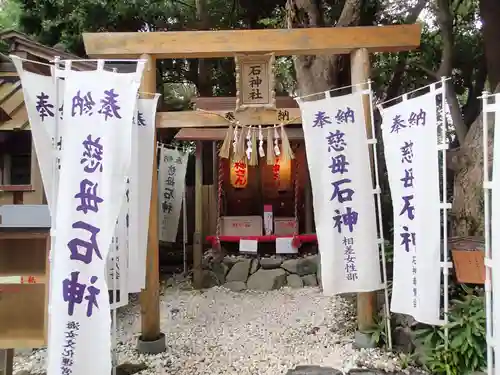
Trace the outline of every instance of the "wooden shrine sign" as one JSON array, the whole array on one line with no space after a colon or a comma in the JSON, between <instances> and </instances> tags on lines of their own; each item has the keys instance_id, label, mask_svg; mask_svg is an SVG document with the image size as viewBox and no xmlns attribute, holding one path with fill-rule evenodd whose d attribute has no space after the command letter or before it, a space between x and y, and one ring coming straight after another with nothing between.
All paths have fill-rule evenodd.
<instances>
[{"instance_id":1,"label":"wooden shrine sign","mask_svg":"<svg viewBox=\"0 0 500 375\"><path fill-rule=\"evenodd\" d=\"M236 86L237 90L236 101L236 112L248 109L267 109L276 110L274 66L274 54L262 54L260 55L235 55L236 71Z\"/></svg>"},{"instance_id":2,"label":"wooden shrine sign","mask_svg":"<svg viewBox=\"0 0 500 375\"><path fill-rule=\"evenodd\" d=\"M485 254L484 250L460 250L452 249L452 255L457 281L461 283L472 284L485 284L485 274L486 270L484 262Z\"/></svg>"}]
</instances>

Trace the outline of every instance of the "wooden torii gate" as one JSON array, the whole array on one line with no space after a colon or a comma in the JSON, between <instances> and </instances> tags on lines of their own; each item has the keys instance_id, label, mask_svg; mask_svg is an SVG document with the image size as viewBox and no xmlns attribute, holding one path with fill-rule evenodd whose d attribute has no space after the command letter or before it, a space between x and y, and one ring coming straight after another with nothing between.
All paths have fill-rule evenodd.
<instances>
[{"instance_id":1,"label":"wooden torii gate","mask_svg":"<svg viewBox=\"0 0 500 375\"><path fill-rule=\"evenodd\" d=\"M421 25L414 25L326 28L207 31L87 33L83 35L86 51L90 57L108 59L142 58L148 61L140 90L144 92L156 92L156 59L190 58L210 58L233 57L238 54L255 55L273 53L277 56L334 54L351 54L351 84L365 83L370 78L370 65L369 54L375 52L396 52L414 49L420 45ZM164 337L160 330L158 258L159 254L158 225L158 198L157 170L156 165L153 169L148 239L146 288L141 294L142 335L141 340L154 342ZM213 114L194 111L157 113L156 128L211 127L227 126L227 122ZM358 293L357 314L359 331L364 332L372 325L376 302L376 293ZM201 191L198 187L195 197L196 204L195 213L194 257L195 285L199 282L201 271L202 242L201 235L202 221L201 206ZM245 115L244 123L254 125L279 123L276 118L276 111L264 110ZM201 187L201 155L197 149L197 162L196 185ZM371 134L372 124L367 120L367 133ZM288 112L300 115L295 107ZM369 111L369 106L365 104L365 111Z\"/></svg>"}]
</instances>

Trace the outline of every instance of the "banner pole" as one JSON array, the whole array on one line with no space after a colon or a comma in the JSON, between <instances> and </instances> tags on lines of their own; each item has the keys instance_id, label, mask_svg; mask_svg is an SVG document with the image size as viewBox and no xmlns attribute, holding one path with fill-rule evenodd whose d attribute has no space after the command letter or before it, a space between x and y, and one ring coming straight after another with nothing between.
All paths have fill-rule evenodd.
<instances>
[{"instance_id":1,"label":"banner pole","mask_svg":"<svg viewBox=\"0 0 500 375\"><path fill-rule=\"evenodd\" d=\"M391 317L390 312L387 269L386 259L385 244L383 226L381 194L379 170L377 155L377 141L374 127L372 125L372 133L369 135L372 139L372 147L374 167L376 204L379 234L379 243L382 265L384 289L384 296L385 304L384 313L386 322L385 329L386 327L387 346L388 350L392 350ZM371 80L368 80L368 86L370 102L370 120L373 125L374 123L373 96Z\"/></svg>"},{"instance_id":2,"label":"banner pole","mask_svg":"<svg viewBox=\"0 0 500 375\"><path fill-rule=\"evenodd\" d=\"M488 375L493 375L493 359L494 353L492 343L493 334L492 313L492 287L491 283L492 269L491 259L492 257L490 228L491 230L491 221L490 196L492 187L490 181L488 151L488 113L487 109L488 105L488 92L482 92L482 111L483 133L483 181L484 203L484 223L485 245L485 276L486 332L487 354L487 371Z\"/></svg>"},{"instance_id":3,"label":"banner pole","mask_svg":"<svg viewBox=\"0 0 500 375\"><path fill-rule=\"evenodd\" d=\"M449 204L447 202L447 172L446 153L448 148L447 139L446 101L446 77L441 77L442 94L441 117L442 122L441 127L441 140L439 148L440 148L442 157L442 216L443 224L442 263L443 284L444 292L444 321L445 325L444 329L445 341L445 348L448 349L449 343L448 314L449 310L449 278L448 249L448 231L447 212Z\"/></svg>"},{"instance_id":4,"label":"banner pole","mask_svg":"<svg viewBox=\"0 0 500 375\"><path fill-rule=\"evenodd\" d=\"M185 180L184 183L184 187L182 208L183 214L183 268L184 274L186 277L188 268L187 259L187 218L186 197L186 189Z\"/></svg>"},{"instance_id":5,"label":"banner pole","mask_svg":"<svg viewBox=\"0 0 500 375\"><path fill-rule=\"evenodd\" d=\"M113 263L112 293L113 297L112 316L112 375L116 375L117 371L118 362L117 351L117 309L118 305L117 298L117 268L118 246L119 246L117 230L115 225L114 241L112 241L112 250L108 256L108 261L110 257ZM117 73L117 68L112 68L113 73ZM118 224L121 215L119 215L116 223ZM102 66L99 63L98 66Z\"/></svg>"},{"instance_id":6,"label":"banner pole","mask_svg":"<svg viewBox=\"0 0 500 375\"><path fill-rule=\"evenodd\" d=\"M55 90L55 97L56 109L54 125L53 154L53 168L51 196L51 207L49 207L51 218L50 241L50 248L48 256L49 272L49 279L47 310L48 314L47 325L47 358L50 358L50 351L52 348L50 337L52 322L52 308L51 304L53 272L54 266L54 254L56 238L56 217L57 197L59 178L59 172L60 162L57 145L57 140L59 136L59 101L60 94L59 92L58 75L60 56L55 56L54 60L53 75Z\"/></svg>"}]
</instances>

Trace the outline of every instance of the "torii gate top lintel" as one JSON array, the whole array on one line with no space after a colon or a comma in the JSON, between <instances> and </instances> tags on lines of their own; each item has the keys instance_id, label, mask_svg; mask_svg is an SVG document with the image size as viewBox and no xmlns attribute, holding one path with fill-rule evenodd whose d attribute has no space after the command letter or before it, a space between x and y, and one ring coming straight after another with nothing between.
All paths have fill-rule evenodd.
<instances>
[{"instance_id":1,"label":"torii gate top lintel","mask_svg":"<svg viewBox=\"0 0 500 375\"><path fill-rule=\"evenodd\" d=\"M116 32L84 33L83 38L87 54L93 58L137 58L145 53L158 59L179 58L205 58L232 57L237 54L256 54L273 53L278 56L326 54L348 54L355 50L364 48L371 52L394 52L405 51L417 48L420 44L421 24L403 25L352 27L341 27L290 29L229 30L209 31L147 32Z\"/></svg>"}]
</instances>

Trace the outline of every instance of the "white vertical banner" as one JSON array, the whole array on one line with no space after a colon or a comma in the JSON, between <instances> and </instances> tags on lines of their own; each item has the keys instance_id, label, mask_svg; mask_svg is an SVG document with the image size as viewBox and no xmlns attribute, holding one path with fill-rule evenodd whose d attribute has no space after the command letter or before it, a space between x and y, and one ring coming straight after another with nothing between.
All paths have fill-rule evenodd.
<instances>
[{"instance_id":1,"label":"white vertical banner","mask_svg":"<svg viewBox=\"0 0 500 375\"><path fill-rule=\"evenodd\" d=\"M438 160L438 130L436 96L443 91L439 90L428 93L381 110L383 121L382 125L385 157L394 212L394 266L391 311L411 315L419 322L436 325L440 324L441 254L440 228L441 224L440 211L441 201L439 188L440 184Z\"/></svg>"},{"instance_id":2,"label":"white vertical banner","mask_svg":"<svg viewBox=\"0 0 500 375\"><path fill-rule=\"evenodd\" d=\"M21 81L22 85L24 100L29 120L32 137L39 165L44 189L48 204L52 215L54 212L52 205L53 184L55 180L54 175L54 141L60 153L62 145L62 136L59 135L57 140L55 139L56 129L56 117L62 120L63 98L62 94L59 95L59 103L56 103L56 87L54 78L50 76L46 76L23 70L23 60L16 56L11 54L11 58L15 66ZM61 94L64 89L64 81L58 79L59 91ZM62 121L59 121L59 128L61 128Z\"/></svg>"},{"instance_id":3,"label":"white vertical banner","mask_svg":"<svg viewBox=\"0 0 500 375\"><path fill-rule=\"evenodd\" d=\"M325 92L325 99L313 101L298 101L302 113L304 134L308 165L310 173L316 229L321 260L322 285L324 293L328 295L372 291L384 288L381 280L374 193L370 163L369 152L362 98L363 92L336 97L331 97Z\"/></svg>"},{"instance_id":4,"label":"white vertical banner","mask_svg":"<svg viewBox=\"0 0 500 375\"><path fill-rule=\"evenodd\" d=\"M126 177L129 171L132 125L136 100L144 63L139 61L137 73L122 74L100 70L81 72L68 70L55 72L65 77L63 121L65 125L62 130L65 144L62 152L57 210L55 220L57 230L54 251L55 261L52 265L49 324L48 375L72 374L81 375L92 373L101 374L111 374L111 320L108 287L106 280L106 262L123 200L115 197L124 197L126 192Z\"/></svg>"},{"instance_id":5,"label":"white vertical banner","mask_svg":"<svg viewBox=\"0 0 500 375\"><path fill-rule=\"evenodd\" d=\"M157 104L159 96L157 93L153 99L138 99L134 118L131 167L129 188L130 204L129 223L133 230L129 231L129 283L128 287L129 293L137 293L145 288L147 240L149 225L150 202L151 196L153 166L157 163L153 160L155 143L155 123Z\"/></svg>"},{"instance_id":6,"label":"white vertical banner","mask_svg":"<svg viewBox=\"0 0 500 375\"><path fill-rule=\"evenodd\" d=\"M160 157L158 179L159 207L159 237L160 241L175 243L178 231L178 227L185 188L185 181L188 159L188 153L175 149L171 149L164 147L160 147Z\"/></svg>"},{"instance_id":7,"label":"white vertical banner","mask_svg":"<svg viewBox=\"0 0 500 375\"><path fill-rule=\"evenodd\" d=\"M128 254L129 250L128 245L128 228L127 226L128 204L126 200L123 204L116 224L115 231L110 248L107 263L107 270L108 268L107 279L108 287L111 292L111 300L112 298L111 308L114 309L128 305L128 291L127 287L128 281L127 271L128 267Z\"/></svg>"}]
</instances>

